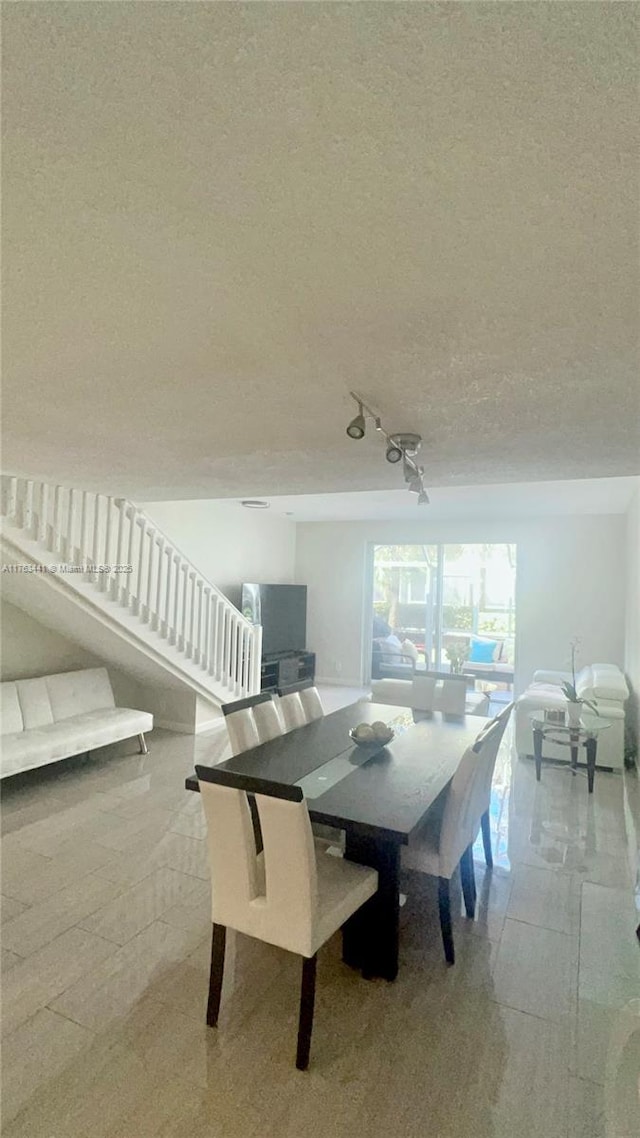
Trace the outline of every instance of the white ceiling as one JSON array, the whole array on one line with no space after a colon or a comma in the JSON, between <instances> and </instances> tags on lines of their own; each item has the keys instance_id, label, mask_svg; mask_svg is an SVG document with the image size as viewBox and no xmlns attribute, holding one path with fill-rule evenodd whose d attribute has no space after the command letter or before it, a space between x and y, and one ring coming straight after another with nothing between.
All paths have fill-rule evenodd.
<instances>
[{"instance_id":1,"label":"white ceiling","mask_svg":"<svg viewBox=\"0 0 640 1138\"><path fill-rule=\"evenodd\" d=\"M427 486L627 475L640 469L637 354L638 212L636 4L5 4L4 9L5 469L149 499L394 489L401 475L384 461L379 437L350 442L343 431L353 412L347 389L356 388L378 408L388 429L421 431Z\"/></svg>"},{"instance_id":2,"label":"white ceiling","mask_svg":"<svg viewBox=\"0 0 640 1138\"><path fill-rule=\"evenodd\" d=\"M418 506L414 495L405 490L358 492L289 496L275 496L268 499L269 515L284 516L295 522L314 521L381 520L410 521L430 523L437 520L519 518L613 514L624 514L640 481L637 477L611 477L613 478L474 486L441 487L431 490L429 506ZM243 508L238 500L238 510Z\"/></svg>"}]
</instances>

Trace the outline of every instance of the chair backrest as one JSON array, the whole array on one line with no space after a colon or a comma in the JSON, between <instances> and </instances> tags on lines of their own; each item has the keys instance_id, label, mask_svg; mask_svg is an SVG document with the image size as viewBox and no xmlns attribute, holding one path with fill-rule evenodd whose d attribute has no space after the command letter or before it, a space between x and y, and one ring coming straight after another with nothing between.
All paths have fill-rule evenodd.
<instances>
[{"instance_id":1,"label":"chair backrest","mask_svg":"<svg viewBox=\"0 0 640 1138\"><path fill-rule=\"evenodd\" d=\"M233 755L237 755L259 745L260 739L251 708L244 708L226 716L226 725Z\"/></svg>"},{"instance_id":2,"label":"chair backrest","mask_svg":"<svg viewBox=\"0 0 640 1138\"><path fill-rule=\"evenodd\" d=\"M436 689L436 709L445 714L458 715L465 715L467 684L467 679L464 675L452 674L443 674L438 682Z\"/></svg>"},{"instance_id":3,"label":"chair backrest","mask_svg":"<svg viewBox=\"0 0 640 1138\"><path fill-rule=\"evenodd\" d=\"M325 713L317 688L314 686L309 686L299 691L301 701L305 715L306 721L309 722L323 717Z\"/></svg>"},{"instance_id":4,"label":"chair backrest","mask_svg":"<svg viewBox=\"0 0 640 1138\"><path fill-rule=\"evenodd\" d=\"M253 706L252 712L260 743L266 742L283 734L285 729L283 720L279 711L279 702L272 697Z\"/></svg>"},{"instance_id":5,"label":"chair backrest","mask_svg":"<svg viewBox=\"0 0 640 1138\"><path fill-rule=\"evenodd\" d=\"M287 732L299 727L303 726L307 723L307 719L299 692L293 692L280 698L279 703L279 708Z\"/></svg>"},{"instance_id":6,"label":"chair backrest","mask_svg":"<svg viewBox=\"0 0 640 1138\"><path fill-rule=\"evenodd\" d=\"M493 760L487 764L484 782L478 793L483 804L483 813L489 809L491 798L491 786L498 753L508 721L514 707L513 702L508 705L489 723L485 726L479 734L474 745L486 749L484 754L490 758L493 754Z\"/></svg>"},{"instance_id":7,"label":"chair backrest","mask_svg":"<svg viewBox=\"0 0 640 1138\"><path fill-rule=\"evenodd\" d=\"M464 851L474 840L478 832L482 816L488 808L491 783L498 751L512 707L510 704L504 711L482 730L474 744L465 751L449 788L443 813L439 844L440 866L440 876L450 877L458 864Z\"/></svg>"},{"instance_id":8,"label":"chair backrest","mask_svg":"<svg viewBox=\"0 0 640 1138\"><path fill-rule=\"evenodd\" d=\"M411 705L414 710L429 711L434 711L436 679L435 674L425 673L413 675L411 695Z\"/></svg>"},{"instance_id":9,"label":"chair backrest","mask_svg":"<svg viewBox=\"0 0 640 1138\"><path fill-rule=\"evenodd\" d=\"M416 710L431 711L436 710L445 714L458 715L465 715L467 684L467 677L462 675L429 671L414 675L413 679L412 700L412 707Z\"/></svg>"},{"instance_id":10,"label":"chair backrest","mask_svg":"<svg viewBox=\"0 0 640 1138\"><path fill-rule=\"evenodd\" d=\"M207 838L211 872L213 921L302 955L311 955L318 899L315 851L307 804L299 787L279 785L213 768L196 766L207 826ZM264 850L257 854L247 793L254 794L258 809Z\"/></svg>"},{"instance_id":11,"label":"chair backrest","mask_svg":"<svg viewBox=\"0 0 640 1138\"><path fill-rule=\"evenodd\" d=\"M272 700L272 694L269 692L260 692L260 693L250 696L222 705L223 715L228 716L234 714L238 711L255 707L261 704Z\"/></svg>"},{"instance_id":12,"label":"chair backrest","mask_svg":"<svg viewBox=\"0 0 640 1138\"><path fill-rule=\"evenodd\" d=\"M260 693L253 696L247 697L222 706L232 751L235 756L260 744L261 740L254 716L253 708L271 701L271 693Z\"/></svg>"}]
</instances>

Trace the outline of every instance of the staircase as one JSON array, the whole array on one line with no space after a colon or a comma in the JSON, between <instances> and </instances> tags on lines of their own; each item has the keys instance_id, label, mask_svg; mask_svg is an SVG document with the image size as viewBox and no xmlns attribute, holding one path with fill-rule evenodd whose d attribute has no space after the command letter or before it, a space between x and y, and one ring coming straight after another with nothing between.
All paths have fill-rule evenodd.
<instances>
[{"instance_id":1,"label":"staircase","mask_svg":"<svg viewBox=\"0 0 640 1138\"><path fill-rule=\"evenodd\" d=\"M127 500L27 479L3 476L1 482L2 541L4 568L1 580L9 599L18 604L27 594L22 573L37 574L39 589L29 589L29 596L39 596L67 613L72 600L90 620L99 621L114 646L116 633L131 660L133 648L139 653L142 674L165 675L168 686L185 686L218 705L260 691L261 627L250 624L213 583L209 582L138 507ZM122 664L122 654L112 662Z\"/></svg>"}]
</instances>

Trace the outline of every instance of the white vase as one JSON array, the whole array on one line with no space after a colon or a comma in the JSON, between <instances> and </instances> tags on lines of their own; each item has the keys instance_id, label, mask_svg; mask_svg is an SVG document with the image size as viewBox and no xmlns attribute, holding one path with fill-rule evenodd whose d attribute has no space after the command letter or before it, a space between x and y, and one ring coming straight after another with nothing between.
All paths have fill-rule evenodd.
<instances>
[{"instance_id":1,"label":"white vase","mask_svg":"<svg viewBox=\"0 0 640 1138\"><path fill-rule=\"evenodd\" d=\"M582 704L579 702L567 701L567 713L569 725L576 727L580 725L580 721L582 709Z\"/></svg>"}]
</instances>

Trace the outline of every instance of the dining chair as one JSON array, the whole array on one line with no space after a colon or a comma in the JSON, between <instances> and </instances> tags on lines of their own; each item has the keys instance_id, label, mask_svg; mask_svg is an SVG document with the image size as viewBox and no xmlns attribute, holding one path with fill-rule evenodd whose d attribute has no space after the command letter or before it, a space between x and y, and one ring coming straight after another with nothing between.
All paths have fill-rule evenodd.
<instances>
[{"instance_id":1,"label":"dining chair","mask_svg":"<svg viewBox=\"0 0 640 1138\"><path fill-rule=\"evenodd\" d=\"M283 734L285 730L284 723L279 708L279 701L271 696L269 698L256 704L252 708L253 717L256 726L260 743L266 742Z\"/></svg>"},{"instance_id":2,"label":"dining chair","mask_svg":"<svg viewBox=\"0 0 640 1138\"><path fill-rule=\"evenodd\" d=\"M259 745L261 741L254 715L254 708L271 700L271 693L259 693L259 694L229 703L222 706L233 756Z\"/></svg>"},{"instance_id":3,"label":"dining chair","mask_svg":"<svg viewBox=\"0 0 640 1138\"><path fill-rule=\"evenodd\" d=\"M481 792L481 803L485 805L481 817L481 826L483 846L485 857L485 862L488 869L493 869L493 858L491 842L490 819L491 788L498 750L507 724L515 704L511 702L496 716L494 720L481 731L476 742L483 740L490 731L494 722L505 722L496 749L496 754L491 770L486 771L485 780Z\"/></svg>"},{"instance_id":4,"label":"dining chair","mask_svg":"<svg viewBox=\"0 0 640 1138\"><path fill-rule=\"evenodd\" d=\"M314 1009L317 953L320 947L378 890L378 873L374 869L328 854L326 843L314 842L307 804L300 787L278 784L197 765L196 769L206 821L212 892L212 945L206 1024L217 1025L221 999L227 927L302 956L303 960L296 1065L301 1070L308 1068ZM264 849L257 853L247 794L255 795L260 821Z\"/></svg>"},{"instance_id":5,"label":"dining chair","mask_svg":"<svg viewBox=\"0 0 640 1138\"><path fill-rule=\"evenodd\" d=\"M305 715L306 722L311 722L324 716L325 712L317 689L312 683L298 691Z\"/></svg>"},{"instance_id":6,"label":"dining chair","mask_svg":"<svg viewBox=\"0 0 640 1138\"><path fill-rule=\"evenodd\" d=\"M296 691L280 697L279 702L279 709L283 719L286 732L305 725L307 721L300 694Z\"/></svg>"},{"instance_id":7,"label":"dining chair","mask_svg":"<svg viewBox=\"0 0 640 1138\"><path fill-rule=\"evenodd\" d=\"M436 710L445 714L458 715L464 715L466 710L468 681L464 675L437 672L433 671L422 674L416 674L413 678L413 705L416 709L430 711Z\"/></svg>"},{"instance_id":8,"label":"dining chair","mask_svg":"<svg viewBox=\"0 0 640 1138\"><path fill-rule=\"evenodd\" d=\"M465 751L443 799L443 809L429 814L417 837L403 850L402 861L403 867L420 871L438 878L438 895L440 924L446 962L452 965L455 961L450 902L450 881L459 866L466 913L469 918L474 918L476 894L472 847L486 811L487 786L490 788L498 751L511 710L510 705L480 733L474 744Z\"/></svg>"},{"instance_id":9,"label":"dining chair","mask_svg":"<svg viewBox=\"0 0 640 1138\"><path fill-rule=\"evenodd\" d=\"M469 677L433 671L416 672L411 680L393 679L372 680L372 701L381 703L412 707L414 711L430 714L434 711L461 716L466 714L479 715L486 715L489 709L489 696L485 693L468 690Z\"/></svg>"}]
</instances>

